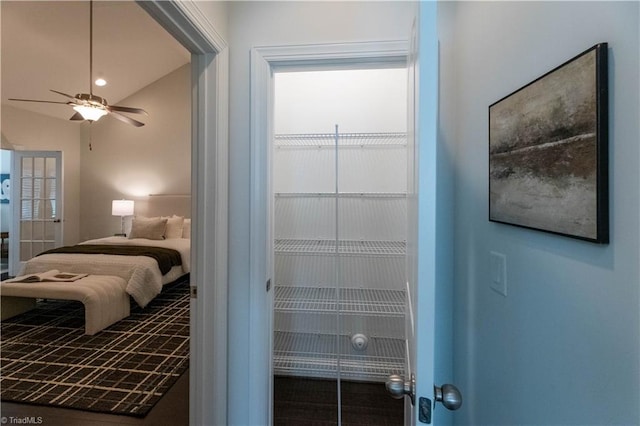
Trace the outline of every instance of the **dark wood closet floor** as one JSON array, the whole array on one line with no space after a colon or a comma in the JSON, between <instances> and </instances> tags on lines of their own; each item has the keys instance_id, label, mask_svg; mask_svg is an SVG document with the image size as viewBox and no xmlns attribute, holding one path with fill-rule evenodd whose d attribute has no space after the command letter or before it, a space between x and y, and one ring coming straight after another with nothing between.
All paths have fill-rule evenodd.
<instances>
[{"instance_id":1,"label":"dark wood closet floor","mask_svg":"<svg viewBox=\"0 0 640 426\"><path fill-rule=\"evenodd\" d=\"M39 424L43 426L114 426L119 425L152 426L189 426L189 370L186 371L144 418L119 415L114 415L70 409L6 402L1 403L2 424L12 424L10 416L21 420L27 417L36 419L30 424ZM42 422L37 422L40 417ZM17 420L12 423L17 424Z\"/></svg>"},{"instance_id":2,"label":"dark wood closet floor","mask_svg":"<svg viewBox=\"0 0 640 426\"><path fill-rule=\"evenodd\" d=\"M97 413L76 410L7 402L1 402L1 415L8 419L12 417L16 418L33 417L42 419L41 426L112 426L121 425L144 426L185 426L189 424L189 371L187 370L177 382L157 404L145 418ZM335 381L285 377L276 377L274 397L274 426L328 426L337 424L337 390ZM342 396L342 426L364 425L371 426L403 425L403 401L393 399L387 394L383 384L343 382L341 390Z\"/></svg>"},{"instance_id":3,"label":"dark wood closet floor","mask_svg":"<svg viewBox=\"0 0 640 426\"><path fill-rule=\"evenodd\" d=\"M274 426L328 426L337 424L337 388L335 380L321 380L304 378L284 377L276 377L274 393ZM342 426L364 425L371 426L404 425L404 401L390 398L383 383L370 383L348 382L343 381L341 386L342 408Z\"/></svg>"}]
</instances>

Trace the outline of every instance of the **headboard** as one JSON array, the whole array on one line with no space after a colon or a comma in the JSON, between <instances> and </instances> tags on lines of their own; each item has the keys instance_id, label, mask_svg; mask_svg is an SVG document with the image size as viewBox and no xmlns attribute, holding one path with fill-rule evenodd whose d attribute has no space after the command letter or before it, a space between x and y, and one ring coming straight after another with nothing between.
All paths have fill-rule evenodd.
<instances>
[{"instance_id":1,"label":"headboard","mask_svg":"<svg viewBox=\"0 0 640 426\"><path fill-rule=\"evenodd\" d=\"M151 194L148 199L149 201L148 205L149 211L154 216L164 216L173 215L173 214L187 218L191 217L191 194Z\"/></svg>"},{"instance_id":2,"label":"headboard","mask_svg":"<svg viewBox=\"0 0 640 426\"><path fill-rule=\"evenodd\" d=\"M148 197L135 198L135 215L148 217L157 216L169 216L173 215L184 216L186 219L191 217L191 194L150 194Z\"/></svg>"}]
</instances>

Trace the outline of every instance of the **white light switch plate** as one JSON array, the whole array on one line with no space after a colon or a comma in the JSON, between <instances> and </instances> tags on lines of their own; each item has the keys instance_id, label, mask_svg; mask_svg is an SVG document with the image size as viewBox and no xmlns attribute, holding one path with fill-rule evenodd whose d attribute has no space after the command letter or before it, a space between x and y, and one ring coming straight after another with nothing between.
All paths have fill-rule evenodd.
<instances>
[{"instance_id":1,"label":"white light switch plate","mask_svg":"<svg viewBox=\"0 0 640 426\"><path fill-rule=\"evenodd\" d=\"M498 293L506 297L507 295L507 284L506 261L506 256L501 253L490 251L490 287Z\"/></svg>"}]
</instances>

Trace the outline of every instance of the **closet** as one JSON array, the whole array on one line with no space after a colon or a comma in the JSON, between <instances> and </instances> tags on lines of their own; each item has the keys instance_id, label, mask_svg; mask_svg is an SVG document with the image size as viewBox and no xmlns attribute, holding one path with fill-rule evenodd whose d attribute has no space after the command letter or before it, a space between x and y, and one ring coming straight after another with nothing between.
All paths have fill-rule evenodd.
<instances>
[{"instance_id":1,"label":"closet","mask_svg":"<svg viewBox=\"0 0 640 426\"><path fill-rule=\"evenodd\" d=\"M276 133L273 139L274 331L273 367L275 375L381 382L391 374L403 374L405 361L405 311L407 304L405 271L407 198L406 96L401 90L405 84L403 69L320 72L322 79L329 73L339 80L326 86L316 82L303 90L295 86L305 80L299 73L290 73L295 82L287 86L286 74L276 81ZM400 79L392 83L379 83L390 78Z\"/></svg>"}]
</instances>

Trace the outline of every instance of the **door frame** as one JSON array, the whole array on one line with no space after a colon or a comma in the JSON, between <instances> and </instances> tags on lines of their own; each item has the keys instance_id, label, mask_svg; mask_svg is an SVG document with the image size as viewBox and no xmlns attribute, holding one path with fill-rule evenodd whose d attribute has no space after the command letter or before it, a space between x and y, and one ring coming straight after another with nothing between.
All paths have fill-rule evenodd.
<instances>
[{"instance_id":1,"label":"door frame","mask_svg":"<svg viewBox=\"0 0 640 426\"><path fill-rule=\"evenodd\" d=\"M272 362L273 342L273 292L265 284L273 278L271 176L272 161L271 150L274 124L273 103L273 74L277 71L289 71L305 69L326 69L372 67L401 62L405 64L408 53L408 40L403 40L262 47L253 48L251 52L250 97L250 171L250 242L249 265L250 269L249 320L249 339L255 347L249 355L249 368L248 377L252 377L252 386L247 391L247 400L253 404L249 420L251 424L273 424L273 366Z\"/></svg>"},{"instance_id":2,"label":"door frame","mask_svg":"<svg viewBox=\"0 0 640 426\"><path fill-rule=\"evenodd\" d=\"M141 7L191 53L192 114L191 137L191 206L192 224L190 285L197 296L191 298L190 313L190 358L189 417L191 425L214 424L227 424L227 289L228 207L228 116L229 56L227 43L200 9L196 2L189 0L154 1L135 0Z\"/></svg>"}]
</instances>

